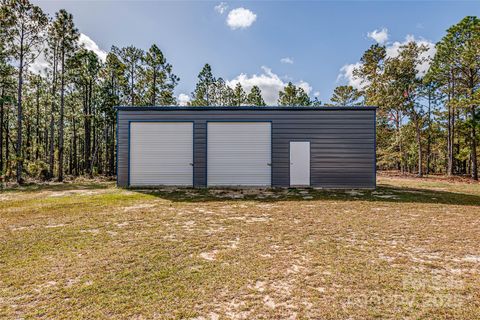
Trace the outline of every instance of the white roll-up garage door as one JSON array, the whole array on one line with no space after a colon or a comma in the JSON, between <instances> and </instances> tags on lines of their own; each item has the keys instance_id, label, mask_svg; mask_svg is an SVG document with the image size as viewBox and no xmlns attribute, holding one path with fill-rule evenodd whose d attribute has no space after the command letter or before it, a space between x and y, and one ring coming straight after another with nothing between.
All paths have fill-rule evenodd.
<instances>
[{"instance_id":1,"label":"white roll-up garage door","mask_svg":"<svg viewBox=\"0 0 480 320\"><path fill-rule=\"evenodd\" d=\"M207 182L209 186L271 186L271 122L209 122L207 126Z\"/></svg>"},{"instance_id":2,"label":"white roll-up garage door","mask_svg":"<svg viewBox=\"0 0 480 320\"><path fill-rule=\"evenodd\" d=\"M130 127L130 186L144 186L167 185L190 186L193 184L193 123L189 122L131 122Z\"/></svg>"}]
</instances>

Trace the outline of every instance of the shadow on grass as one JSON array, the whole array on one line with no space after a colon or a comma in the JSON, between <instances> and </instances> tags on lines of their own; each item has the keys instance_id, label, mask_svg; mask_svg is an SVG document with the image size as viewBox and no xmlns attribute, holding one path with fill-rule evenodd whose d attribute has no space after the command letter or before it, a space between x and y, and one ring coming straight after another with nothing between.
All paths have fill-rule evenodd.
<instances>
[{"instance_id":1,"label":"shadow on grass","mask_svg":"<svg viewBox=\"0 0 480 320\"><path fill-rule=\"evenodd\" d=\"M199 189L189 188L170 188L128 189L134 192L151 195L176 202L190 202L229 201L248 201L267 202L290 201L311 201L315 200L336 201L360 201L406 203L423 203L457 205L474 206L480 206L480 195L468 193L435 190L424 188L401 187L387 184L379 184L376 190L331 190L309 189L289 189L281 188L259 189L203 188ZM49 191L90 190L100 190L114 187L116 182L94 181L77 181L73 182L38 184L34 183L5 189L0 192L26 192Z\"/></svg>"},{"instance_id":2,"label":"shadow on grass","mask_svg":"<svg viewBox=\"0 0 480 320\"><path fill-rule=\"evenodd\" d=\"M63 182L41 183L30 183L24 184L20 186L8 187L0 191L1 192L23 192L50 191L59 191L82 190L88 190L103 189L110 188L116 184L113 182L98 182L86 181L84 182Z\"/></svg>"},{"instance_id":3,"label":"shadow on grass","mask_svg":"<svg viewBox=\"0 0 480 320\"><path fill-rule=\"evenodd\" d=\"M379 186L374 190L330 190L308 189L203 189L181 188L143 189L130 189L133 191L158 197L164 199L176 202L198 202L221 201L250 201L267 202L290 201L312 201L316 200L335 201L362 201L381 202L404 203L426 203L455 205L476 206L480 206L480 195L442 191L427 189L398 187L384 184Z\"/></svg>"}]
</instances>

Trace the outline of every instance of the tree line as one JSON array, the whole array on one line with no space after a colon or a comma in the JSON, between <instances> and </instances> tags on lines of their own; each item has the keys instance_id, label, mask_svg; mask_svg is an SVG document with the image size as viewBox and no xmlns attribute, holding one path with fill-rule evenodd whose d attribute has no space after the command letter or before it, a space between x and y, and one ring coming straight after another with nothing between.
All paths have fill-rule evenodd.
<instances>
[{"instance_id":1,"label":"tree line","mask_svg":"<svg viewBox=\"0 0 480 320\"><path fill-rule=\"evenodd\" d=\"M5 0L1 2L0 15L0 172L5 180L14 178L21 184L25 176L63 181L65 174L73 176L100 174L110 176L115 175L115 105L175 105L174 89L179 80L160 49L154 44L146 51L131 46L120 48L113 46L103 62L94 52L78 44L80 34L74 23L73 16L65 10L58 11L54 17L49 17L38 7L25 0ZM47 62L43 70L32 72L32 64L42 58Z\"/></svg>"},{"instance_id":2,"label":"tree line","mask_svg":"<svg viewBox=\"0 0 480 320\"><path fill-rule=\"evenodd\" d=\"M360 99L362 104L378 106L377 119L377 149L378 161L377 166L383 169L395 169L405 172L416 172L419 176L434 173L470 175L472 179L478 180L477 158L478 154L477 146L479 137L479 112L477 107L480 101L480 20L474 16L468 16L447 30L445 36L435 45L436 51L433 58L425 56L428 46L411 41L401 46L396 56L388 56L385 46L376 44L370 47L362 56L360 66L354 72L354 77L362 82L361 90L346 86L336 88L332 100L345 104L356 104ZM428 70L421 72L427 62Z\"/></svg>"},{"instance_id":3,"label":"tree line","mask_svg":"<svg viewBox=\"0 0 480 320\"><path fill-rule=\"evenodd\" d=\"M157 106L178 105L173 91L180 80L158 46L154 44L146 51L132 46L120 48L113 45L104 62L92 51L79 44L80 33L76 27L72 15L65 10L59 10L53 18L45 14L42 9L26 0L2 0L0 12L0 174L4 180L16 179L21 184L25 177L63 180L65 175L73 176L116 175L115 148L116 117L114 107L119 105L140 106ZM247 94L240 83L232 90L222 78L213 78L211 66L207 63L198 75L198 81L189 106L238 106L242 105L265 106L260 87L254 86ZM305 91L289 82L278 102L283 105L308 105L310 101ZM32 70L32 65L42 57L47 65L41 70Z\"/></svg>"},{"instance_id":4,"label":"tree line","mask_svg":"<svg viewBox=\"0 0 480 320\"><path fill-rule=\"evenodd\" d=\"M227 85L224 79L220 77L214 77L211 66L207 63L199 73L195 90L192 93L192 100L187 103L191 106L266 106L261 90L258 86L254 85L248 94L239 82L233 88ZM290 82L279 92L278 105L283 106L318 106L322 103L316 98L312 101L304 89Z\"/></svg>"},{"instance_id":5,"label":"tree line","mask_svg":"<svg viewBox=\"0 0 480 320\"><path fill-rule=\"evenodd\" d=\"M0 17L0 174L4 180L15 180L20 184L26 178L63 180L65 176L114 176L116 168L116 116L114 107L119 105L142 106L154 106L179 105L173 91L180 80L159 47L154 44L146 50L130 46L120 48L113 45L103 62L96 53L79 44L80 35L72 15L65 10L59 10L52 18L45 14L42 9L26 0L1 0ZM428 48L411 41L400 48L397 57L387 57L385 46L373 45L361 57L361 66L353 73L362 83L361 89L342 85L335 89L329 105L346 106L374 105L379 107L377 114L377 140L378 168L383 169L397 169L404 172L462 174L471 174L472 178L477 179L478 110L480 74L480 23L477 17L467 17L447 31L445 36L436 46L437 50L426 73L419 73L419 67L427 61L423 54ZM231 88L222 77L214 77L210 64L205 64L198 76L198 81L191 95L190 106L266 106L260 87L254 86L247 92L239 82ZM279 93L278 106L320 106L321 102L316 98L312 100L304 89L289 82ZM33 63L44 60L42 70L32 70Z\"/></svg>"}]
</instances>

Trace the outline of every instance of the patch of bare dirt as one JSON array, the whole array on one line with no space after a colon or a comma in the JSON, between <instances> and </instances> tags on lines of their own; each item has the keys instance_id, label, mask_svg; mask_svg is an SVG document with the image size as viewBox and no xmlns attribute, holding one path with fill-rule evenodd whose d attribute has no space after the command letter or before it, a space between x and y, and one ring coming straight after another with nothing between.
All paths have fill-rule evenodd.
<instances>
[{"instance_id":1,"label":"patch of bare dirt","mask_svg":"<svg viewBox=\"0 0 480 320\"><path fill-rule=\"evenodd\" d=\"M469 184L479 184L480 182L473 180L467 175L461 175L449 176L440 174L436 175L430 174L432 175L426 175L422 177L418 177L418 175L413 173L403 173L399 171L377 171L377 176L380 177L392 178L401 179L414 179L418 181L435 181L452 183Z\"/></svg>"}]
</instances>

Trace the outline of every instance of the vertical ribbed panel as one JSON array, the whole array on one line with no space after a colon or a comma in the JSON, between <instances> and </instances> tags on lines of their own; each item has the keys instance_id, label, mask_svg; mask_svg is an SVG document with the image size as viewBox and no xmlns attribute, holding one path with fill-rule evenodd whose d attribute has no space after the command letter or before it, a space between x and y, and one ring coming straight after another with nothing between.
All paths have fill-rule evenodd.
<instances>
[{"instance_id":1,"label":"vertical ribbed panel","mask_svg":"<svg viewBox=\"0 0 480 320\"><path fill-rule=\"evenodd\" d=\"M193 182L193 123L189 122L132 122L130 125L130 186L139 186L174 185L181 186L192 186Z\"/></svg>"},{"instance_id":2,"label":"vertical ribbed panel","mask_svg":"<svg viewBox=\"0 0 480 320\"><path fill-rule=\"evenodd\" d=\"M207 182L209 186L271 186L271 122L209 122L207 126Z\"/></svg>"}]
</instances>

